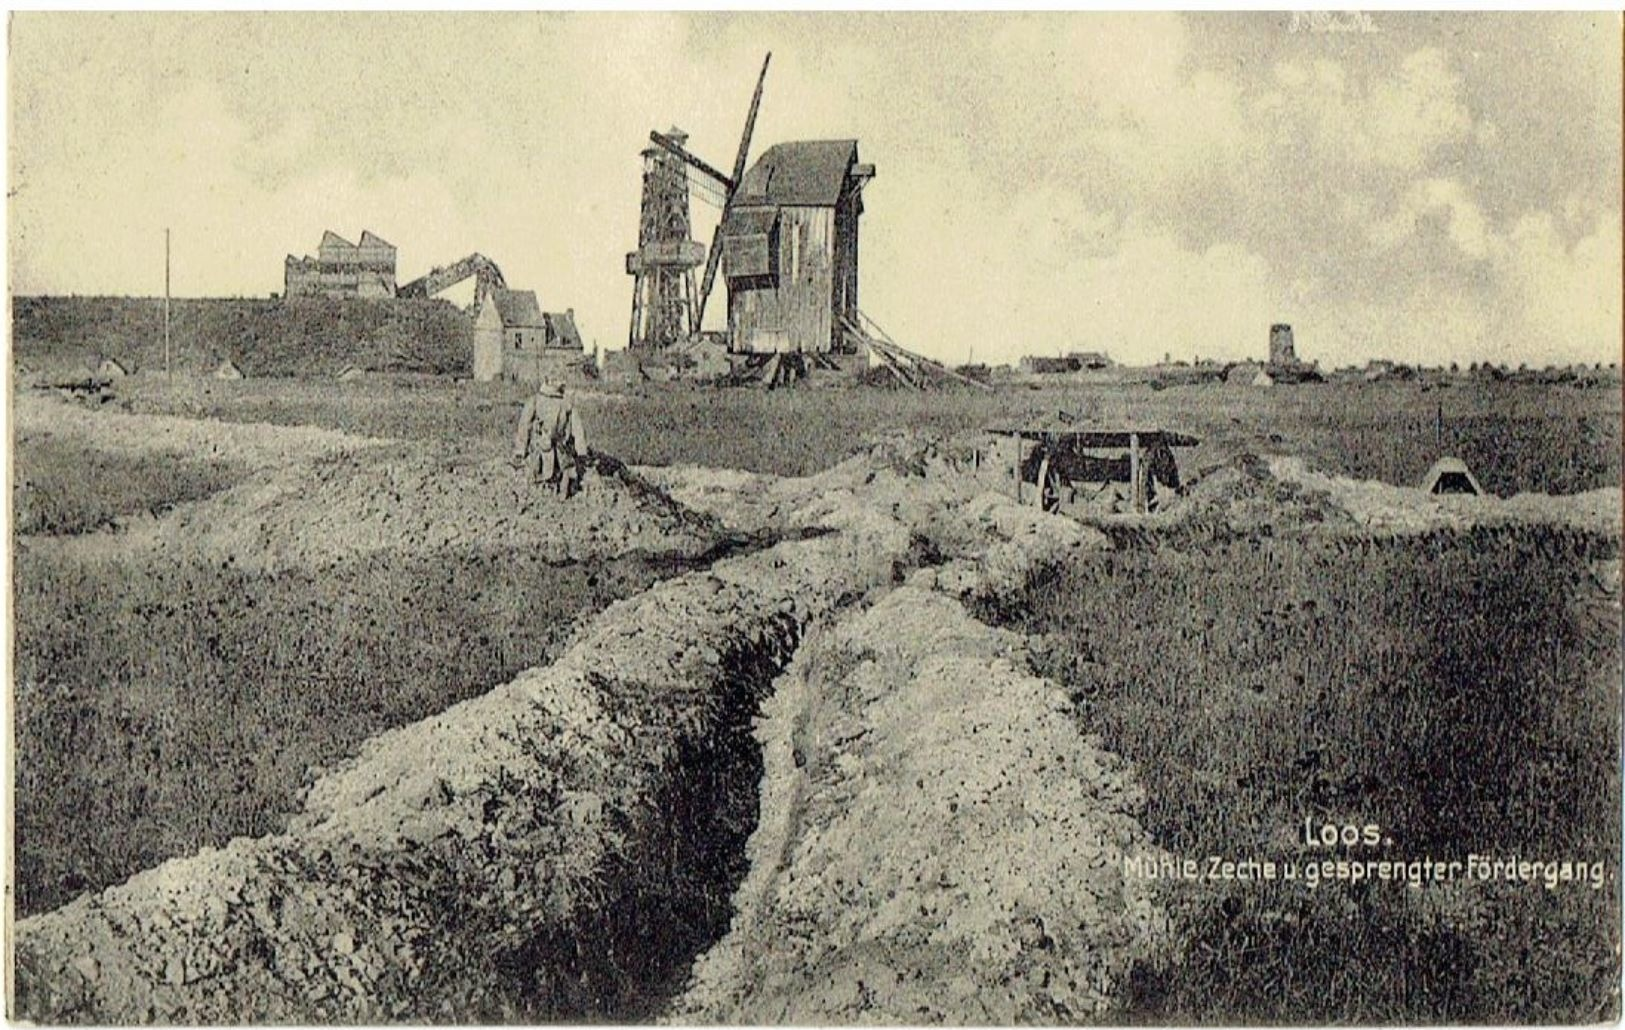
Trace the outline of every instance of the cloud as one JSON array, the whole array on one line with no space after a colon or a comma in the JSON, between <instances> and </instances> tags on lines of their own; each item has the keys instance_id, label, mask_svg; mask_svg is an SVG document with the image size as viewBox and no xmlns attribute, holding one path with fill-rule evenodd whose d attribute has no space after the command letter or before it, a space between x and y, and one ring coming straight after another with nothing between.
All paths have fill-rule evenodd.
<instances>
[{"instance_id":1,"label":"cloud","mask_svg":"<svg viewBox=\"0 0 1625 1030\"><path fill-rule=\"evenodd\" d=\"M1104 350L1127 362L1152 362L1170 352L1178 357L1242 358L1263 350L1269 322L1292 315L1290 297L1263 256L1229 243L1193 251L1157 228L1088 207L1066 190L1048 188L1006 197L972 191L948 176L912 182L909 221L927 227L901 243L889 234L872 234L865 243L863 265L880 269L866 274L865 296L882 295L882 323L900 342L952 360L1015 361L1025 354L1054 354L1076 349ZM928 260L931 281L921 281L921 263Z\"/></svg>"},{"instance_id":2,"label":"cloud","mask_svg":"<svg viewBox=\"0 0 1625 1030\"><path fill-rule=\"evenodd\" d=\"M1483 261L1489 257L1492 243L1483 213L1459 182L1449 179L1433 178L1415 183L1402 199L1398 210L1387 218L1371 226L1371 240L1378 253L1386 255L1413 239L1424 221L1441 214L1445 232L1460 254L1471 261Z\"/></svg>"},{"instance_id":3,"label":"cloud","mask_svg":"<svg viewBox=\"0 0 1625 1030\"><path fill-rule=\"evenodd\" d=\"M1599 216L1586 234L1569 245L1551 214L1534 213L1520 219L1508 235L1500 261L1511 298L1511 324L1500 351L1508 358L1526 357L1533 363L1617 360L1617 345L1613 354L1600 353L1593 341L1619 338L1622 314L1621 284L1625 279L1621 256L1621 221L1619 212Z\"/></svg>"}]
</instances>

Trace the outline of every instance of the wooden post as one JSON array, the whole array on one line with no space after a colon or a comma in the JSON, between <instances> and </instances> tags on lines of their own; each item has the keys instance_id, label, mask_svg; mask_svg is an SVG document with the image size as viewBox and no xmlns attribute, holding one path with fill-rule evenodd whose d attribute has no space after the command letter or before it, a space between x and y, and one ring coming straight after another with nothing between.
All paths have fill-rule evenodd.
<instances>
[{"instance_id":1,"label":"wooden post","mask_svg":"<svg viewBox=\"0 0 1625 1030\"><path fill-rule=\"evenodd\" d=\"M1013 473L1015 488L1015 499L1017 504L1021 503L1020 459L1022 448L1022 437L1018 435L1012 435L1013 451Z\"/></svg>"},{"instance_id":2,"label":"wooden post","mask_svg":"<svg viewBox=\"0 0 1625 1030\"><path fill-rule=\"evenodd\" d=\"M1131 488L1131 509L1137 513L1143 511L1143 493L1141 480L1142 470L1139 443L1139 435L1135 433L1130 433Z\"/></svg>"},{"instance_id":3,"label":"wooden post","mask_svg":"<svg viewBox=\"0 0 1625 1030\"><path fill-rule=\"evenodd\" d=\"M164 361L166 378L172 379L170 352L170 298L171 288L170 265L170 228L165 228L165 292L163 314Z\"/></svg>"}]
</instances>

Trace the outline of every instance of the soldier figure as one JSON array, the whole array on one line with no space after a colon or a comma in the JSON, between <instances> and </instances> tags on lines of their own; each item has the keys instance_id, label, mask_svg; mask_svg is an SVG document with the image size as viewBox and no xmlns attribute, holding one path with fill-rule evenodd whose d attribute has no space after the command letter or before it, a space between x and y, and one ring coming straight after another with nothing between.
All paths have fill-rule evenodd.
<instances>
[{"instance_id":1,"label":"soldier figure","mask_svg":"<svg viewBox=\"0 0 1625 1030\"><path fill-rule=\"evenodd\" d=\"M514 436L512 462L517 467L529 467L531 483L546 483L567 498L579 490L589 449L581 416L561 384L544 381L523 407Z\"/></svg>"}]
</instances>

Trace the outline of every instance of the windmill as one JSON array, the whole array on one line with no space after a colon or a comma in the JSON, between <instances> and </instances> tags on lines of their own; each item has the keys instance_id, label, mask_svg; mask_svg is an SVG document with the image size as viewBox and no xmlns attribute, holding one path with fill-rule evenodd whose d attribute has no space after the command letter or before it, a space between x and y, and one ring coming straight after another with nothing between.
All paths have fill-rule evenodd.
<instances>
[{"instance_id":1,"label":"windmill","mask_svg":"<svg viewBox=\"0 0 1625 1030\"><path fill-rule=\"evenodd\" d=\"M722 213L706 258L702 281L695 302L690 308L690 332L697 335L701 330L705 308L717 274L721 257L723 229L745 171L751 141L771 57L770 52L765 57L752 98L731 175L727 175L686 150L683 145L687 139L651 131L650 138L652 143L713 181L721 189L723 197Z\"/></svg>"}]
</instances>

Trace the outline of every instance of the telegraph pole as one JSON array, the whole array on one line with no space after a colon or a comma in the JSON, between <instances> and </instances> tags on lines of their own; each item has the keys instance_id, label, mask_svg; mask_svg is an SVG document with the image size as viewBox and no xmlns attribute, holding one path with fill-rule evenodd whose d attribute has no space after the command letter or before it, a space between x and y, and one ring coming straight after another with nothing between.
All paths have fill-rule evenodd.
<instances>
[{"instance_id":1,"label":"telegraph pole","mask_svg":"<svg viewBox=\"0 0 1625 1030\"><path fill-rule=\"evenodd\" d=\"M163 318L164 361L166 377L172 379L172 374L170 358L170 298L171 284L170 261L170 229L166 227L165 232L165 288Z\"/></svg>"}]
</instances>

